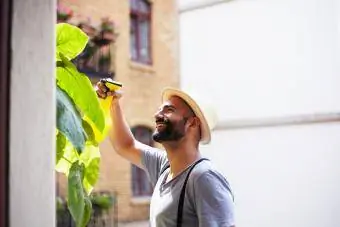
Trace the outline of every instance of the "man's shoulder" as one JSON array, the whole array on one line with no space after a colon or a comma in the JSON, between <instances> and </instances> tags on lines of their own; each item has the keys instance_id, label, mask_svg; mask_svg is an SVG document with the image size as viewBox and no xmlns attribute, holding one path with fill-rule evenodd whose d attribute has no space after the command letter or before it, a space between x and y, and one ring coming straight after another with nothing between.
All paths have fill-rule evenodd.
<instances>
[{"instance_id":1,"label":"man's shoulder","mask_svg":"<svg viewBox=\"0 0 340 227\"><path fill-rule=\"evenodd\" d=\"M217 169L216 168L213 164L211 160L207 159L208 160L205 160L195 166L190 175L191 175L190 178L193 178L191 179L196 180L202 177L209 175L213 175L218 174L216 175L221 175L223 176L221 172Z\"/></svg>"},{"instance_id":2,"label":"man's shoulder","mask_svg":"<svg viewBox=\"0 0 340 227\"><path fill-rule=\"evenodd\" d=\"M140 143L137 145L140 147L138 147L142 152L144 155L149 156L154 156L154 157L163 159L167 158L166 153L165 151L159 148L155 147L154 147Z\"/></svg>"},{"instance_id":3,"label":"man's shoulder","mask_svg":"<svg viewBox=\"0 0 340 227\"><path fill-rule=\"evenodd\" d=\"M226 177L221 171L216 168L210 160L202 162L195 166L191 173L188 181L189 193L193 195L198 194L208 196L217 192L226 195L233 197L232 189Z\"/></svg>"},{"instance_id":4,"label":"man's shoulder","mask_svg":"<svg viewBox=\"0 0 340 227\"><path fill-rule=\"evenodd\" d=\"M159 168L159 166L163 166L167 161L167 156L165 151L161 149L156 147L152 147L141 143L138 144L140 150L142 154L142 164L145 166L147 166L153 163L157 165Z\"/></svg>"},{"instance_id":5,"label":"man's shoulder","mask_svg":"<svg viewBox=\"0 0 340 227\"><path fill-rule=\"evenodd\" d=\"M163 168L167 168L168 165L169 167L169 163L166 152L164 149L157 148L155 147L150 148L152 149L152 155L156 156L159 161L160 165L160 171L164 170L163 169Z\"/></svg>"},{"instance_id":6,"label":"man's shoulder","mask_svg":"<svg viewBox=\"0 0 340 227\"><path fill-rule=\"evenodd\" d=\"M157 147L155 147L139 142L138 141L137 146L138 148L144 152L159 153L165 153L165 151L164 150Z\"/></svg>"},{"instance_id":7,"label":"man's shoulder","mask_svg":"<svg viewBox=\"0 0 340 227\"><path fill-rule=\"evenodd\" d=\"M220 170L216 168L210 160L205 160L197 165L192 171L190 175L190 179L189 180L194 184L204 184L207 182L218 182L229 185L229 184L226 177Z\"/></svg>"}]
</instances>

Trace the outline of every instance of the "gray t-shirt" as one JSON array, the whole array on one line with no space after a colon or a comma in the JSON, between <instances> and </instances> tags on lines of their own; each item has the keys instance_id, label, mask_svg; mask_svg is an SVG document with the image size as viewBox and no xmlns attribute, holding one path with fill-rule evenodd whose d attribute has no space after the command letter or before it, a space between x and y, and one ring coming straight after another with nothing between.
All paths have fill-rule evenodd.
<instances>
[{"instance_id":1,"label":"gray t-shirt","mask_svg":"<svg viewBox=\"0 0 340 227\"><path fill-rule=\"evenodd\" d=\"M235 225L234 214L234 207L233 196L229 184L223 175L213 168L210 161L205 160L196 165L191 173L187 183L184 202L182 224L183 227L230 227ZM166 169L160 176L161 171L168 163L167 157L164 151L154 148L145 148L142 157L142 163L154 187L154 191L151 199L150 212L150 227L176 227L176 223L179 199L182 188L190 166L186 168L183 172L168 182L166 182L170 169Z\"/></svg>"}]
</instances>

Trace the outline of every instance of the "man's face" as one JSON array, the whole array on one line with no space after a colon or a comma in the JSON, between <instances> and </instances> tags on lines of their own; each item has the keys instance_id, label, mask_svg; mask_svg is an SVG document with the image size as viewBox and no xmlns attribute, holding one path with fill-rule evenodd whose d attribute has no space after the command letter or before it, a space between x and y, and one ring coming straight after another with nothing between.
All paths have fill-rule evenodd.
<instances>
[{"instance_id":1,"label":"man's face","mask_svg":"<svg viewBox=\"0 0 340 227\"><path fill-rule=\"evenodd\" d=\"M187 105L181 98L175 96L170 98L170 99L163 103L155 115L156 126L155 130L153 134L153 138L156 142L177 141L181 139L185 134L186 129L185 128L186 123L189 117L193 115L191 110Z\"/></svg>"}]
</instances>

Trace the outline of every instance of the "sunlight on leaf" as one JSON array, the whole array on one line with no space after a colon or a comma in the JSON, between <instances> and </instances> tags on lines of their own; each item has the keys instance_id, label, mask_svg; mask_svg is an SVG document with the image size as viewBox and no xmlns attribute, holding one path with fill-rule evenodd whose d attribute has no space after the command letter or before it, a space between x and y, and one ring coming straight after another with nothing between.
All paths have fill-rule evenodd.
<instances>
[{"instance_id":1,"label":"sunlight on leaf","mask_svg":"<svg viewBox=\"0 0 340 227\"><path fill-rule=\"evenodd\" d=\"M91 146L92 145L87 145L84 152L80 155L80 160L85 164L85 168L83 184L85 189L88 194L90 194L99 177L100 163L100 156L99 147Z\"/></svg>"},{"instance_id":2,"label":"sunlight on leaf","mask_svg":"<svg viewBox=\"0 0 340 227\"><path fill-rule=\"evenodd\" d=\"M58 131L57 135L56 152L56 163L58 163L61 158L64 154L64 149L66 145L66 138L63 134Z\"/></svg>"},{"instance_id":3,"label":"sunlight on leaf","mask_svg":"<svg viewBox=\"0 0 340 227\"><path fill-rule=\"evenodd\" d=\"M92 127L89 122L83 119L82 121L82 125L85 131L87 136L87 140L86 143L92 145L97 146L99 145L97 139L96 141L96 136L94 131L95 127Z\"/></svg>"},{"instance_id":4,"label":"sunlight on leaf","mask_svg":"<svg viewBox=\"0 0 340 227\"><path fill-rule=\"evenodd\" d=\"M56 28L56 82L57 86L56 91L57 117L56 128L56 163L55 170L65 174L68 178L68 187L67 194L68 208L76 224L76 227L85 227L91 218L92 210L92 204L89 196L93 188L99 177L100 160L99 143L103 140L107 133L108 128L108 118L104 118L104 112L90 80L86 75L79 72L71 60L77 57L84 49L88 41L88 36L81 30L77 27L69 24L59 23Z\"/></svg>"},{"instance_id":5,"label":"sunlight on leaf","mask_svg":"<svg viewBox=\"0 0 340 227\"><path fill-rule=\"evenodd\" d=\"M63 173L67 176L68 176L71 165L79 159L79 156L77 152L69 141L66 140L66 144L64 148L63 156L60 159L56 165L55 170L58 172Z\"/></svg>"},{"instance_id":6,"label":"sunlight on leaf","mask_svg":"<svg viewBox=\"0 0 340 227\"><path fill-rule=\"evenodd\" d=\"M62 89L68 94L75 104L88 119L92 121L97 129L102 132L105 126L105 122L103 110L100 106L98 98L96 93L91 82L87 76L81 73L79 73L75 66L62 55L61 54L61 58L63 63L63 67L57 67L57 82L58 86Z\"/></svg>"},{"instance_id":7,"label":"sunlight on leaf","mask_svg":"<svg viewBox=\"0 0 340 227\"><path fill-rule=\"evenodd\" d=\"M56 52L56 60L60 62L61 59L59 55L60 53L64 55L67 59L71 60L80 54L84 49L88 41L88 37L82 30L75 26L65 23L60 23L56 25L56 45L57 43Z\"/></svg>"}]
</instances>

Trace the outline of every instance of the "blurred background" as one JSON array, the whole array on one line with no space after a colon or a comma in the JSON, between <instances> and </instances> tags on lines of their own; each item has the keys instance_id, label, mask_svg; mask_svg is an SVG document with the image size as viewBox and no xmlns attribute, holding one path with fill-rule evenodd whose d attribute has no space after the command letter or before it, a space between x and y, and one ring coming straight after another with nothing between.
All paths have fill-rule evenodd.
<instances>
[{"instance_id":1,"label":"blurred background","mask_svg":"<svg viewBox=\"0 0 340 227\"><path fill-rule=\"evenodd\" d=\"M158 147L150 138L154 128L153 115L160 103L160 94L165 85L198 92L216 108L219 120L210 145L201 146L202 153L211 159L227 178L235 195L237 227L288 227L333 227L340 226L340 182L340 123L340 0L334 0L125 0L64 0L52 1L14 0L12 40L15 50L24 52L26 59L13 55L14 63L29 59L32 53L27 40L33 36L35 46L48 47L51 36L41 35L45 31L53 32L52 21L69 23L80 27L91 39L82 54L74 61L80 71L84 72L94 84L102 77L110 77L122 83L124 94L122 104L125 115L135 137L143 143ZM132 226L147 227L148 223L150 198L152 189L145 173L118 156L106 139L100 146L101 159L99 180L94 190L95 199L95 210L89 226ZM57 226L73 226L65 205L67 182L63 175L39 175L40 171L36 171L26 180L23 168L35 165L20 163L25 156L27 150L42 157L32 143L26 140L30 132L21 130L27 124L40 130L43 126L24 121L21 115L11 116L12 138L16 137L28 143L12 141L10 153L16 152L11 164L21 168L12 170L12 184L16 190L10 197L20 205L11 208L24 216L26 200L19 196L22 191L22 183L41 177L47 180L45 186L51 191L55 190L57 205ZM29 82L39 75L26 72L30 71L15 65L16 81L26 76L27 83L26 88L34 94L37 87ZM20 84L11 88L12 113L16 110L26 113L25 104L14 91L20 91ZM25 16L37 19L50 18L48 22L39 22L42 26L36 28L24 22ZM46 198L50 195L45 189L38 188L36 192ZM43 59L43 53L53 50L36 48L43 52L37 58ZM40 147L50 148L54 142L47 142ZM29 103L36 103L36 96L27 99ZM36 141L40 141L46 134L36 135ZM50 197L44 206L52 208ZM53 86L43 78L41 84ZM53 109L42 117L54 115ZM25 186L28 190L35 187L32 183ZM22 38L23 31L32 34ZM52 98L51 93L43 103ZM52 166L40 166L45 170ZM22 220L36 220L29 217ZM24 151L22 144L29 148ZM52 121L47 119L53 129Z\"/></svg>"}]
</instances>

